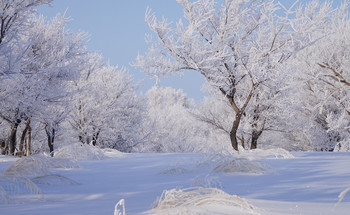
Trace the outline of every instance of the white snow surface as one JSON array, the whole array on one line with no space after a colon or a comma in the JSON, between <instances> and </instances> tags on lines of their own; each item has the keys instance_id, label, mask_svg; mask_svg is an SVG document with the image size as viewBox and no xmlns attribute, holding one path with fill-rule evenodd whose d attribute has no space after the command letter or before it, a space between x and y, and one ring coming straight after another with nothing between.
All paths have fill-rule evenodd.
<instances>
[{"instance_id":1,"label":"white snow surface","mask_svg":"<svg viewBox=\"0 0 350 215\"><path fill-rule=\"evenodd\" d=\"M265 156L266 152L261 152L219 155L197 154L123 154L119 152L108 151L104 160L81 160L76 162L80 165L75 165L68 168L45 165L47 169L41 174L30 174L21 170L17 176L15 170L8 174L8 170L18 159L0 155L0 214L12 215L35 215L88 214L95 215L113 214L117 203L123 199L127 215L138 214L259 214L265 215L288 214L303 214L307 215L320 214L349 214L350 208L350 195L343 191L350 187L350 152L339 153L311 152L295 153L291 156L279 156L275 153L267 153L274 156ZM230 171L218 171L217 167L222 165ZM340 197L342 202L336 205ZM252 167L254 171L247 171ZM250 168L244 169L244 165Z\"/></svg>"}]
</instances>

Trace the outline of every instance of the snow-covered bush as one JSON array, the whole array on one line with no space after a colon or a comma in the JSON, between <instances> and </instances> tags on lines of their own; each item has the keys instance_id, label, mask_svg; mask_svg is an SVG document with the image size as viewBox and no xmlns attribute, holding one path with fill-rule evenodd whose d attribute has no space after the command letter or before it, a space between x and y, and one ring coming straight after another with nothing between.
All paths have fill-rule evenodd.
<instances>
[{"instance_id":1,"label":"snow-covered bush","mask_svg":"<svg viewBox=\"0 0 350 215\"><path fill-rule=\"evenodd\" d=\"M39 176L48 175L49 174L49 170L45 161L46 160L41 158L43 157L30 156L29 157L25 157L18 160L8 167L4 173L4 175L14 176L35 177Z\"/></svg>"},{"instance_id":2,"label":"snow-covered bush","mask_svg":"<svg viewBox=\"0 0 350 215\"><path fill-rule=\"evenodd\" d=\"M1 204L5 204L9 203L9 198L5 190L0 186L0 206Z\"/></svg>"},{"instance_id":3,"label":"snow-covered bush","mask_svg":"<svg viewBox=\"0 0 350 215\"><path fill-rule=\"evenodd\" d=\"M58 158L63 158L77 160L102 160L107 158L107 157L102 150L98 147L87 144L79 143L73 143L75 144L68 145L64 147L60 148L55 151L55 157Z\"/></svg>"},{"instance_id":4,"label":"snow-covered bush","mask_svg":"<svg viewBox=\"0 0 350 215\"><path fill-rule=\"evenodd\" d=\"M233 173L254 174L262 174L266 173L269 169L268 165L265 164L259 161L253 160L240 156L229 154L230 155L220 154L210 154L212 155L208 155L201 160L198 164L198 168L205 167L209 167L211 168L213 172Z\"/></svg>"},{"instance_id":5,"label":"snow-covered bush","mask_svg":"<svg viewBox=\"0 0 350 215\"><path fill-rule=\"evenodd\" d=\"M35 184L30 180L24 177L18 176L0 176L0 201L2 197L3 198L13 198L19 195L31 195L31 199L32 197L33 199L35 194L39 200L43 198L41 189L36 186L38 185Z\"/></svg>"},{"instance_id":6,"label":"snow-covered bush","mask_svg":"<svg viewBox=\"0 0 350 215\"><path fill-rule=\"evenodd\" d=\"M177 214L196 215L200 215L208 214L206 215L219 214L256 214L252 205L251 205L244 199L234 195L230 195L221 190L214 188L190 188L186 189L175 189L167 190L163 191L161 196L154 204L154 208L147 213L150 214L155 214L159 215L164 214L171 214L175 215Z\"/></svg>"},{"instance_id":7,"label":"snow-covered bush","mask_svg":"<svg viewBox=\"0 0 350 215\"><path fill-rule=\"evenodd\" d=\"M4 173L4 175L15 176L32 177L36 177L45 176L50 174L49 169L52 168L80 168L80 165L75 161L67 159L54 158L48 157L41 155L34 155L32 156L24 157L18 160L8 167Z\"/></svg>"},{"instance_id":8,"label":"snow-covered bush","mask_svg":"<svg viewBox=\"0 0 350 215\"><path fill-rule=\"evenodd\" d=\"M201 140L202 130L201 126L189 112L194 109L194 101L188 98L186 94L181 90L177 90L169 87L165 88L157 87L152 87L147 93L146 98L147 102L146 109L146 115L143 120L142 131L143 143L136 148L137 151L148 152L196 152L206 150L206 144Z\"/></svg>"}]
</instances>

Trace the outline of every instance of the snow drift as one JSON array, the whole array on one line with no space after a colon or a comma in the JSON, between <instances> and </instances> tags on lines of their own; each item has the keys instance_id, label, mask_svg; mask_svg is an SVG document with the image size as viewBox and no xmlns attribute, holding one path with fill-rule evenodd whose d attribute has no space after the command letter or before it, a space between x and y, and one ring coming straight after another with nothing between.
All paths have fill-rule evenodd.
<instances>
[{"instance_id":1,"label":"snow drift","mask_svg":"<svg viewBox=\"0 0 350 215\"><path fill-rule=\"evenodd\" d=\"M58 149L55 153L55 157L58 158L64 158L76 160L102 160L107 158L107 157L103 151L99 148L91 145L79 143L75 143Z\"/></svg>"}]
</instances>

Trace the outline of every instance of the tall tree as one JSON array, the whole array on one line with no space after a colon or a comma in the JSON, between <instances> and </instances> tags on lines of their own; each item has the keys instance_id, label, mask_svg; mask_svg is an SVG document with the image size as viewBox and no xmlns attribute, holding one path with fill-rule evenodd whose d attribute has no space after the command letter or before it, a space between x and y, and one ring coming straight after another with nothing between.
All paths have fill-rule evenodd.
<instances>
[{"instance_id":1,"label":"tall tree","mask_svg":"<svg viewBox=\"0 0 350 215\"><path fill-rule=\"evenodd\" d=\"M267 117L261 112L270 106L262 104L265 100L273 96L278 90L270 87L279 79L280 65L290 58L296 52L310 43L308 35L315 28L314 24L328 14L321 13L316 21L304 16L303 9L295 11L291 9L285 9L279 4L272 0L245 0L239 1L227 0L221 5L212 0L200 0L196 1L184 0L178 0L184 9L185 22L180 19L173 29L165 18L159 21L149 9L146 13L146 21L157 37L157 41L151 41L151 47L145 56L138 56L135 65L141 67L145 73L156 76L191 70L199 72L213 88L217 89L226 98L235 114L231 122L231 127L229 133L232 147L238 151L237 134L243 115L247 114L247 109L251 108L253 116L252 127L252 146L256 148L255 141L261 134ZM250 107L253 100L257 101L254 106Z\"/></svg>"}]
</instances>

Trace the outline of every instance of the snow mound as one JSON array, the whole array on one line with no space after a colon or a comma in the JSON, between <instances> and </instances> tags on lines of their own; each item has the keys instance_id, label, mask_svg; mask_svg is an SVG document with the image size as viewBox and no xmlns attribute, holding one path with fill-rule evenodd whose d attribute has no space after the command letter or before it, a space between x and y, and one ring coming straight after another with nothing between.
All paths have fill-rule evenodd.
<instances>
[{"instance_id":1,"label":"snow mound","mask_svg":"<svg viewBox=\"0 0 350 215\"><path fill-rule=\"evenodd\" d=\"M28 157L24 157L20 159L15 162L5 170L4 175L13 176L18 176L35 177L39 176L48 175L49 171L46 163L46 159L42 159L44 158L40 156L30 156Z\"/></svg>"},{"instance_id":2,"label":"snow mound","mask_svg":"<svg viewBox=\"0 0 350 215\"><path fill-rule=\"evenodd\" d=\"M121 158L125 157L125 153L119 151L115 149L108 148L105 148L101 150L105 153L106 156L114 158Z\"/></svg>"},{"instance_id":3,"label":"snow mound","mask_svg":"<svg viewBox=\"0 0 350 215\"><path fill-rule=\"evenodd\" d=\"M269 169L269 167L265 164L259 161L253 160L243 157L240 156L236 157L232 155L218 154L212 154L214 155L209 155L204 158L200 163L199 161L198 167L206 167L210 166L211 167L213 172L220 173L218 172L230 173L234 173L255 174L262 174L266 173Z\"/></svg>"},{"instance_id":4,"label":"snow mound","mask_svg":"<svg viewBox=\"0 0 350 215\"><path fill-rule=\"evenodd\" d=\"M81 168L81 167L77 162L77 161L69 159L57 158L46 157L46 160L48 168L57 168L68 169Z\"/></svg>"},{"instance_id":5,"label":"snow mound","mask_svg":"<svg viewBox=\"0 0 350 215\"><path fill-rule=\"evenodd\" d=\"M209 175L204 176L206 177L197 176L193 181L192 185L196 187L213 188L222 188L222 186L221 181L220 183L218 179L217 181L217 177L213 177Z\"/></svg>"},{"instance_id":6,"label":"snow mound","mask_svg":"<svg viewBox=\"0 0 350 215\"><path fill-rule=\"evenodd\" d=\"M254 210L253 206L251 205L244 199L234 195L230 195L221 190L214 188L190 188L181 190L181 189L164 190L160 198L155 202L153 209L148 212L148 214L155 214L159 215L166 214L178 215L182 214L191 215L199 215L226 214L257 214Z\"/></svg>"},{"instance_id":7,"label":"snow mound","mask_svg":"<svg viewBox=\"0 0 350 215\"><path fill-rule=\"evenodd\" d=\"M172 167L170 168L165 169L161 171L160 170L160 174L171 174L169 175L183 174L192 173L196 171L188 169L181 167Z\"/></svg>"},{"instance_id":8,"label":"snow mound","mask_svg":"<svg viewBox=\"0 0 350 215\"><path fill-rule=\"evenodd\" d=\"M102 160L107 158L107 157L103 151L99 148L91 145L79 143L75 143L61 148L56 151L55 152L55 157L58 158L64 158L78 160Z\"/></svg>"},{"instance_id":9,"label":"snow mound","mask_svg":"<svg viewBox=\"0 0 350 215\"><path fill-rule=\"evenodd\" d=\"M295 158L295 156L291 154L291 153L284 149L280 148L275 148L277 149L266 149L264 150L260 149L256 149L252 152L255 153L256 153L258 157L262 158L271 159L291 159Z\"/></svg>"},{"instance_id":10,"label":"snow mound","mask_svg":"<svg viewBox=\"0 0 350 215\"><path fill-rule=\"evenodd\" d=\"M30 177L37 177L42 176L49 175L49 168L80 168L80 165L75 161L70 160L66 159L56 158L47 157L42 155L32 155L34 156L24 157L22 158L13 163L10 167L8 167L4 174L5 175L21 176Z\"/></svg>"},{"instance_id":11,"label":"snow mound","mask_svg":"<svg viewBox=\"0 0 350 215\"><path fill-rule=\"evenodd\" d=\"M221 161L218 162L216 166L213 170L214 172L235 173L256 174L262 174L266 172L268 170L267 165L257 161L252 161L248 159L244 158L234 158L232 159L225 159Z\"/></svg>"},{"instance_id":12,"label":"snow mound","mask_svg":"<svg viewBox=\"0 0 350 215\"><path fill-rule=\"evenodd\" d=\"M34 179L30 180L36 184L52 186L53 185L57 186L58 185L79 185L79 183L64 176L56 174L53 174L49 175L43 176L32 178Z\"/></svg>"},{"instance_id":13,"label":"snow mound","mask_svg":"<svg viewBox=\"0 0 350 215\"><path fill-rule=\"evenodd\" d=\"M39 195L41 199L42 197L42 191L30 180L24 177L16 176L0 176L0 188L4 191L6 195L10 196L21 195Z\"/></svg>"}]
</instances>

